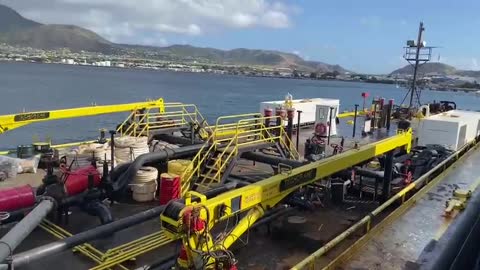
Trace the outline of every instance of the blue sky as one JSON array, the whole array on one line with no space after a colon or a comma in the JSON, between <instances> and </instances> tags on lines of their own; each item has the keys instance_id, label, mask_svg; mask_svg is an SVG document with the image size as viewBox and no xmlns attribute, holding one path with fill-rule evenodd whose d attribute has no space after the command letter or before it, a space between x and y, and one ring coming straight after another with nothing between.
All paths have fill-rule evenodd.
<instances>
[{"instance_id":1,"label":"blue sky","mask_svg":"<svg viewBox=\"0 0 480 270\"><path fill-rule=\"evenodd\" d=\"M95 31L115 42L133 43L164 46L174 44L191 44L197 46L227 49L240 48L272 49L297 53L306 59L341 65L356 72L375 73L387 73L406 64L402 57L404 45L407 39L415 39L420 21L425 21L425 39L428 45L440 46L434 51L433 60L437 61L440 54L440 61L462 69L479 69L477 61L480 57L480 34L480 1L470 0L449 1L445 0L402 1L376 0L338 0L334 1L306 0L291 1L285 0L83 0L0 0L19 11L24 16L46 23L56 23L75 24Z\"/></svg>"},{"instance_id":2,"label":"blue sky","mask_svg":"<svg viewBox=\"0 0 480 270\"><path fill-rule=\"evenodd\" d=\"M433 53L433 60L443 62L465 69L480 69L476 61L480 56L480 1L466 0L448 1L444 0L432 1L399 1L379 0L347 1L343 0L329 1L302 0L294 3L302 9L299 14L291 16L292 25L284 29L249 29L209 36L199 36L191 39L189 42L197 45L219 47L228 49L238 47L267 48L299 53L306 58L332 63L336 63L359 72L381 73L388 72L407 63L402 58L404 44L407 39L416 39L419 21L423 20L425 25L425 39L427 45L438 46Z\"/></svg>"}]
</instances>

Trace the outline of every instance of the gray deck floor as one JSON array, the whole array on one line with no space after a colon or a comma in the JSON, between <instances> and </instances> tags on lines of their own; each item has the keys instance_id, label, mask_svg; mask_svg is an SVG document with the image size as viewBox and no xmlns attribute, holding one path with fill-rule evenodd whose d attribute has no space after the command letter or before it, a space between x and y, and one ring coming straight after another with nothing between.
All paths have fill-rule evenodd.
<instances>
[{"instance_id":1,"label":"gray deck floor","mask_svg":"<svg viewBox=\"0 0 480 270\"><path fill-rule=\"evenodd\" d=\"M411 269L411 267L431 240L438 240L442 235L451 223L452 219L444 216L445 204L447 199L451 198L452 193L455 188L467 189L475 182L479 179L480 171L480 150L477 149L461 162L444 177L442 181L423 197L419 201L397 220L376 236L363 247L360 252L350 259L348 263L342 266L342 269Z\"/></svg>"}]
</instances>

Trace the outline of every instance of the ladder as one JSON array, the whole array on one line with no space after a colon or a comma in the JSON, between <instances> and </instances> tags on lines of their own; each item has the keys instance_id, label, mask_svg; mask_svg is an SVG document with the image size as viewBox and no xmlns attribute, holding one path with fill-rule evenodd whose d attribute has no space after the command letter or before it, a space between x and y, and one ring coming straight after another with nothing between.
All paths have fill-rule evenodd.
<instances>
[{"instance_id":1,"label":"ladder","mask_svg":"<svg viewBox=\"0 0 480 270\"><path fill-rule=\"evenodd\" d=\"M182 176L182 194L185 195L189 190L194 189L206 190L217 184L220 184L224 182L235 165L241 153L254 149L267 148L275 149L281 156L292 159L299 159L299 154L293 144L287 135L283 125L277 126L265 126L265 122L269 120L278 118L280 116L267 117L263 117L259 114L246 114L220 117L217 121L212 133L205 144L192 161L194 167L193 170L184 172ZM220 124L220 120L230 119L239 118L237 122L232 123Z\"/></svg>"}]
</instances>

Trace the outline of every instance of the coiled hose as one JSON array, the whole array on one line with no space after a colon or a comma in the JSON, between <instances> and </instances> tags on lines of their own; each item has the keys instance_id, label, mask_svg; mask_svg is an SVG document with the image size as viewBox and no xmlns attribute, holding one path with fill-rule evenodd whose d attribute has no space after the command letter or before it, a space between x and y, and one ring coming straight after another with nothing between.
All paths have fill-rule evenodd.
<instances>
[{"instance_id":1,"label":"coiled hose","mask_svg":"<svg viewBox=\"0 0 480 270\"><path fill-rule=\"evenodd\" d=\"M133 192L133 198L137 201L149 201L155 198L155 195L157 190L157 186L158 170L153 167L141 167L137 172L133 182L130 185Z\"/></svg>"},{"instance_id":2,"label":"coiled hose","mask_svg":"<svg viewBox=\"0 0 480 270\"><path fill-rule=\"evenodd\" d=\"M139 156L143 154L149 153L148 138L146 137L139 137L123 136L115 140L115 157L118 164L126 163L136 159Z\"/></svg>"}]
</instances>

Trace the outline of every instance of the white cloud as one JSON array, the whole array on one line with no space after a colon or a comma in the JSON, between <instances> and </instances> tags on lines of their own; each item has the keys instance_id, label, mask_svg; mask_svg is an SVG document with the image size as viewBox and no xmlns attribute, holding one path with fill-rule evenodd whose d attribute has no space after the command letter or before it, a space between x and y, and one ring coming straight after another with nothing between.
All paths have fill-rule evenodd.
<instances>
[{"instance_id":1,"label":"white cloud","mask_svg":"<svg viewBox=\"0 0 480 270\"><path fill-rule=\"evenodd\" d=\"M249 27L255 24L257 20L257 18L251 15L243 13L237 13L232 16L232 21L233 25L240 27Z\"/></svg>"},{"instance_id":2,"label":"white cloud","mask_svg":"<svg viewBox=\"0 0 480 270\"><path fill-rule=\"evenodd\" d=\"M289 19L286 14L279 11L269 11L262 16L262 21L264 25L269 27L276 28L284 28L289 27L290 23Z\"/></svg>"},{"instance_id":3,"label":"white cloud","mask_svg":"<svg viewBox=\"0 0 480 270\"><path fill-rule=\"evenodd\" d=\"M48 0L0 0L0 2L15 9L28 18L44 23L75 24L96 31L108 38L120 42L129 42L143 39L144 35L155 34L165 34L198 35L230 29L261 27L268 28L285 28L291 26L291 16L296 15L300 12L299 8L279 0L141 0Z\"/></svg>"},{"instance_id":4,"label":"white cloud","mask_svg":"<svg viewBox=\"0 0 480 270\"><path fill-rule=\"evenodd\" d=\"M166 32L182 34L197 35L201 34L203 32L202 31L199 26L195 24L191 24L187 26L183 27L178 27L166 24L160 23L162 24L157 24L153 26L153 29L158 31L161 32ZM143 25L142 28L148 29L151 27Z\"/></svg>"},{"instance_id":5,"label":"white cloud","mask_svg":"<svg viewBox=\"0 0 480 270\"><path fill-rule=\"evenodd\" d=\"M296 50L292 51L293 54L300 56L301 55L300 51Z\"/></svg>"}]
</instances>

